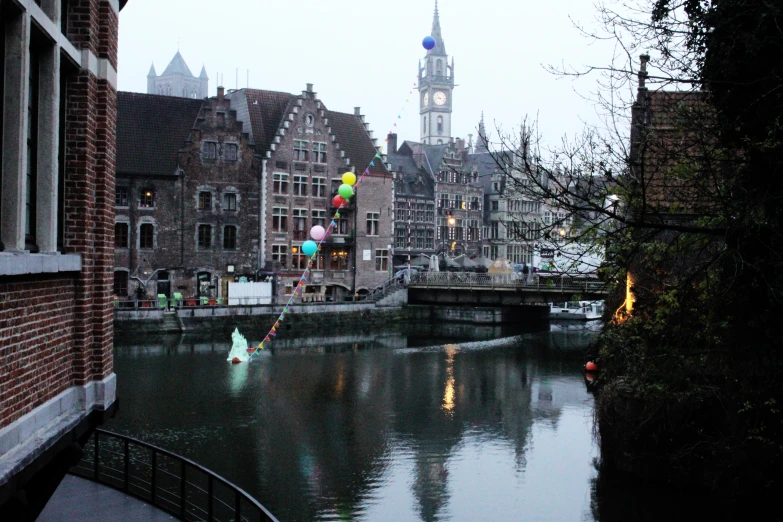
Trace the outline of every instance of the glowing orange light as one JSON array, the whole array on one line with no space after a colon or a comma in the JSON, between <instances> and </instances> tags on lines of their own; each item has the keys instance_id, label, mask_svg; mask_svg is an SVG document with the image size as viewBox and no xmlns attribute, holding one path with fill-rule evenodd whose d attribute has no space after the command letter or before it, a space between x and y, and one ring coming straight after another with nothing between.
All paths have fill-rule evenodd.
<instances>
[{"instance_id":1,"label":"glowing orange light","mask_svg":"<svg viewBox=\"0 0 783 522\"><path fill-rule=\"evenodd\" d=\"M628 272L626 283L626 296L624 301L614 314L613 317L613 321L616 325L624 322L632 316L633 308L635 300L631 290L633 284L633 280L630 274Z\"/></svg>"}]
</instances>

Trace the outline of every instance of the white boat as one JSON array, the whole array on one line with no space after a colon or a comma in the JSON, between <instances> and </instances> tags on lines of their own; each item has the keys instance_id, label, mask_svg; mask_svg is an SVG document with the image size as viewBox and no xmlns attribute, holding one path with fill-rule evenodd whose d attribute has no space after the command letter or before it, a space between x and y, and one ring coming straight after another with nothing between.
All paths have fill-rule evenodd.
<instances>
[{"instance_id":1,"label":"white boat","mask_svg":"<svg viewBox=\"0 0 783 522\"><path fill-rule=\"evenodd\" d=\"M567 320L579 320L583 321L596 320L602 317L604 310L604 300L596 300L594 301L573 301L548 303L550 308L550 319Z\"/></svg>"}]
</instances>

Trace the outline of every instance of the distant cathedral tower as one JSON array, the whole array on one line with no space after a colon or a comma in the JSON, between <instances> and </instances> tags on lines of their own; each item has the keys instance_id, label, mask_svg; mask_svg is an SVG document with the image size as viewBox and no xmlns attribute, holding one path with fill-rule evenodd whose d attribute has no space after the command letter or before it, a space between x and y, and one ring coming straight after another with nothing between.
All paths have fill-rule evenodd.
<instances>
[{"instance_id":1,"label":"distant cathedral tower","mask_svg":"<svg viewBox=\"0 0 783 522\"><path fill-rule=\"evenodd\" d=\"M197 99L208 97L208 78L206 70L203 66L199 77L194 77L178 50L174 57L161 75L157 75L153 63L147 78L147 93Z\"/></svg>"},{"instance_id":2,"label":"distant cathedral tower","mask_svg":"<svg viewBox=\"0 0 783 522\"><path fill-rule=\"evenodd\" d=\"M424 61L424 67L419 63L419 77L418 88L420 92L421 142L427 144L439 144L448 143L451 139L452 95L454 87L454 61L449 65L440 25L437 0L436 1L431 35L435 40L436 44L434 48L428 51Z\"/></svg>"}]
</instances>

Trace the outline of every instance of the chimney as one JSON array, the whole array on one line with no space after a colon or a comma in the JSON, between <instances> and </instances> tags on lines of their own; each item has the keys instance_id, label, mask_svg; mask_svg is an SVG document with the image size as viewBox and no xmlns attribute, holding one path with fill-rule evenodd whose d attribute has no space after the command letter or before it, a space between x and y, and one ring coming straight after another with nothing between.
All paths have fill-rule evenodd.
<instances>
[{"instance_id":1,"label":"chimney","mask_svg":"<svg viewBox=\"0 0 783 522\"><path fill-rule=\"evenodd\" d=\"M389 133L387 137L387 154L397 154L397 133Z\"/></svg>"},{"instance_id":2,"label":"chimney","mask_svg":"<svg viewBox=\"0 0 783 522\"><path fill-rule=\"evenodd\" d=\"M640 57L640 69L638 75L638 80L639 84L638 86L639 90L646 90L645 82L648 76L647 68L647 64L650 60L650 56L647 54L641 54Z\"/></svg>"},{"instance_id":3,"label":"chimney","mask_svg":"<svg viewBox=\"0 0 783 522\"><path fill-rule=\"evenodd\" d=\"M361 116L361 108L359 107L355 107L354 110L354 114L357 116Z\"/></svg>"},{"instance_id":4,"label":"chimney","mask_svg":"<svg viewBox=\"0 0 783 522\"><path fill-rule=\"evenodd\" d=\"M306 92L311 93L313 92L313 84L311 83L307 83L306 86Z\"/></svg>"},{"instance_id":5,"label":"chimney","mask_svg":"<svg viewBox=\"0 0 783 522\"><path fill-rule=\"evenodd\" d=\"M225 96L225 91L223 86L218 86L217 89L217 97L219 101L223 101Z\"/></svg>"},{"instance_id":6,"label":"chimney","mask_svg":"<svg viewBox=\"0 0 783 522\"><path fill-rule=\"evenodd\" d=\"M463 152L465 148L465 141L457 136L456 141L456 147L458 152Z\"/></svg>"}]
</instances>

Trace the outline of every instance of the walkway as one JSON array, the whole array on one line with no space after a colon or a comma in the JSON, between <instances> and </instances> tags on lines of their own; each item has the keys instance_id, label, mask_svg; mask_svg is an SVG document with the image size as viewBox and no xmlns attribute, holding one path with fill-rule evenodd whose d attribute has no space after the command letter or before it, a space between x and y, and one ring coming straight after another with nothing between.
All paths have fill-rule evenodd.
<instances>
[{"instance_id":1,"label":"walkway","mask_svg":"<svg viewBox=\"0 0 783 522\"><path fill-rule=\"evenodd\" d=\"M67 474L37 520L39 522L158 522L178 520L172 516L136 498L111 488L73 475Z\"/></svg>"}]
</instances>

